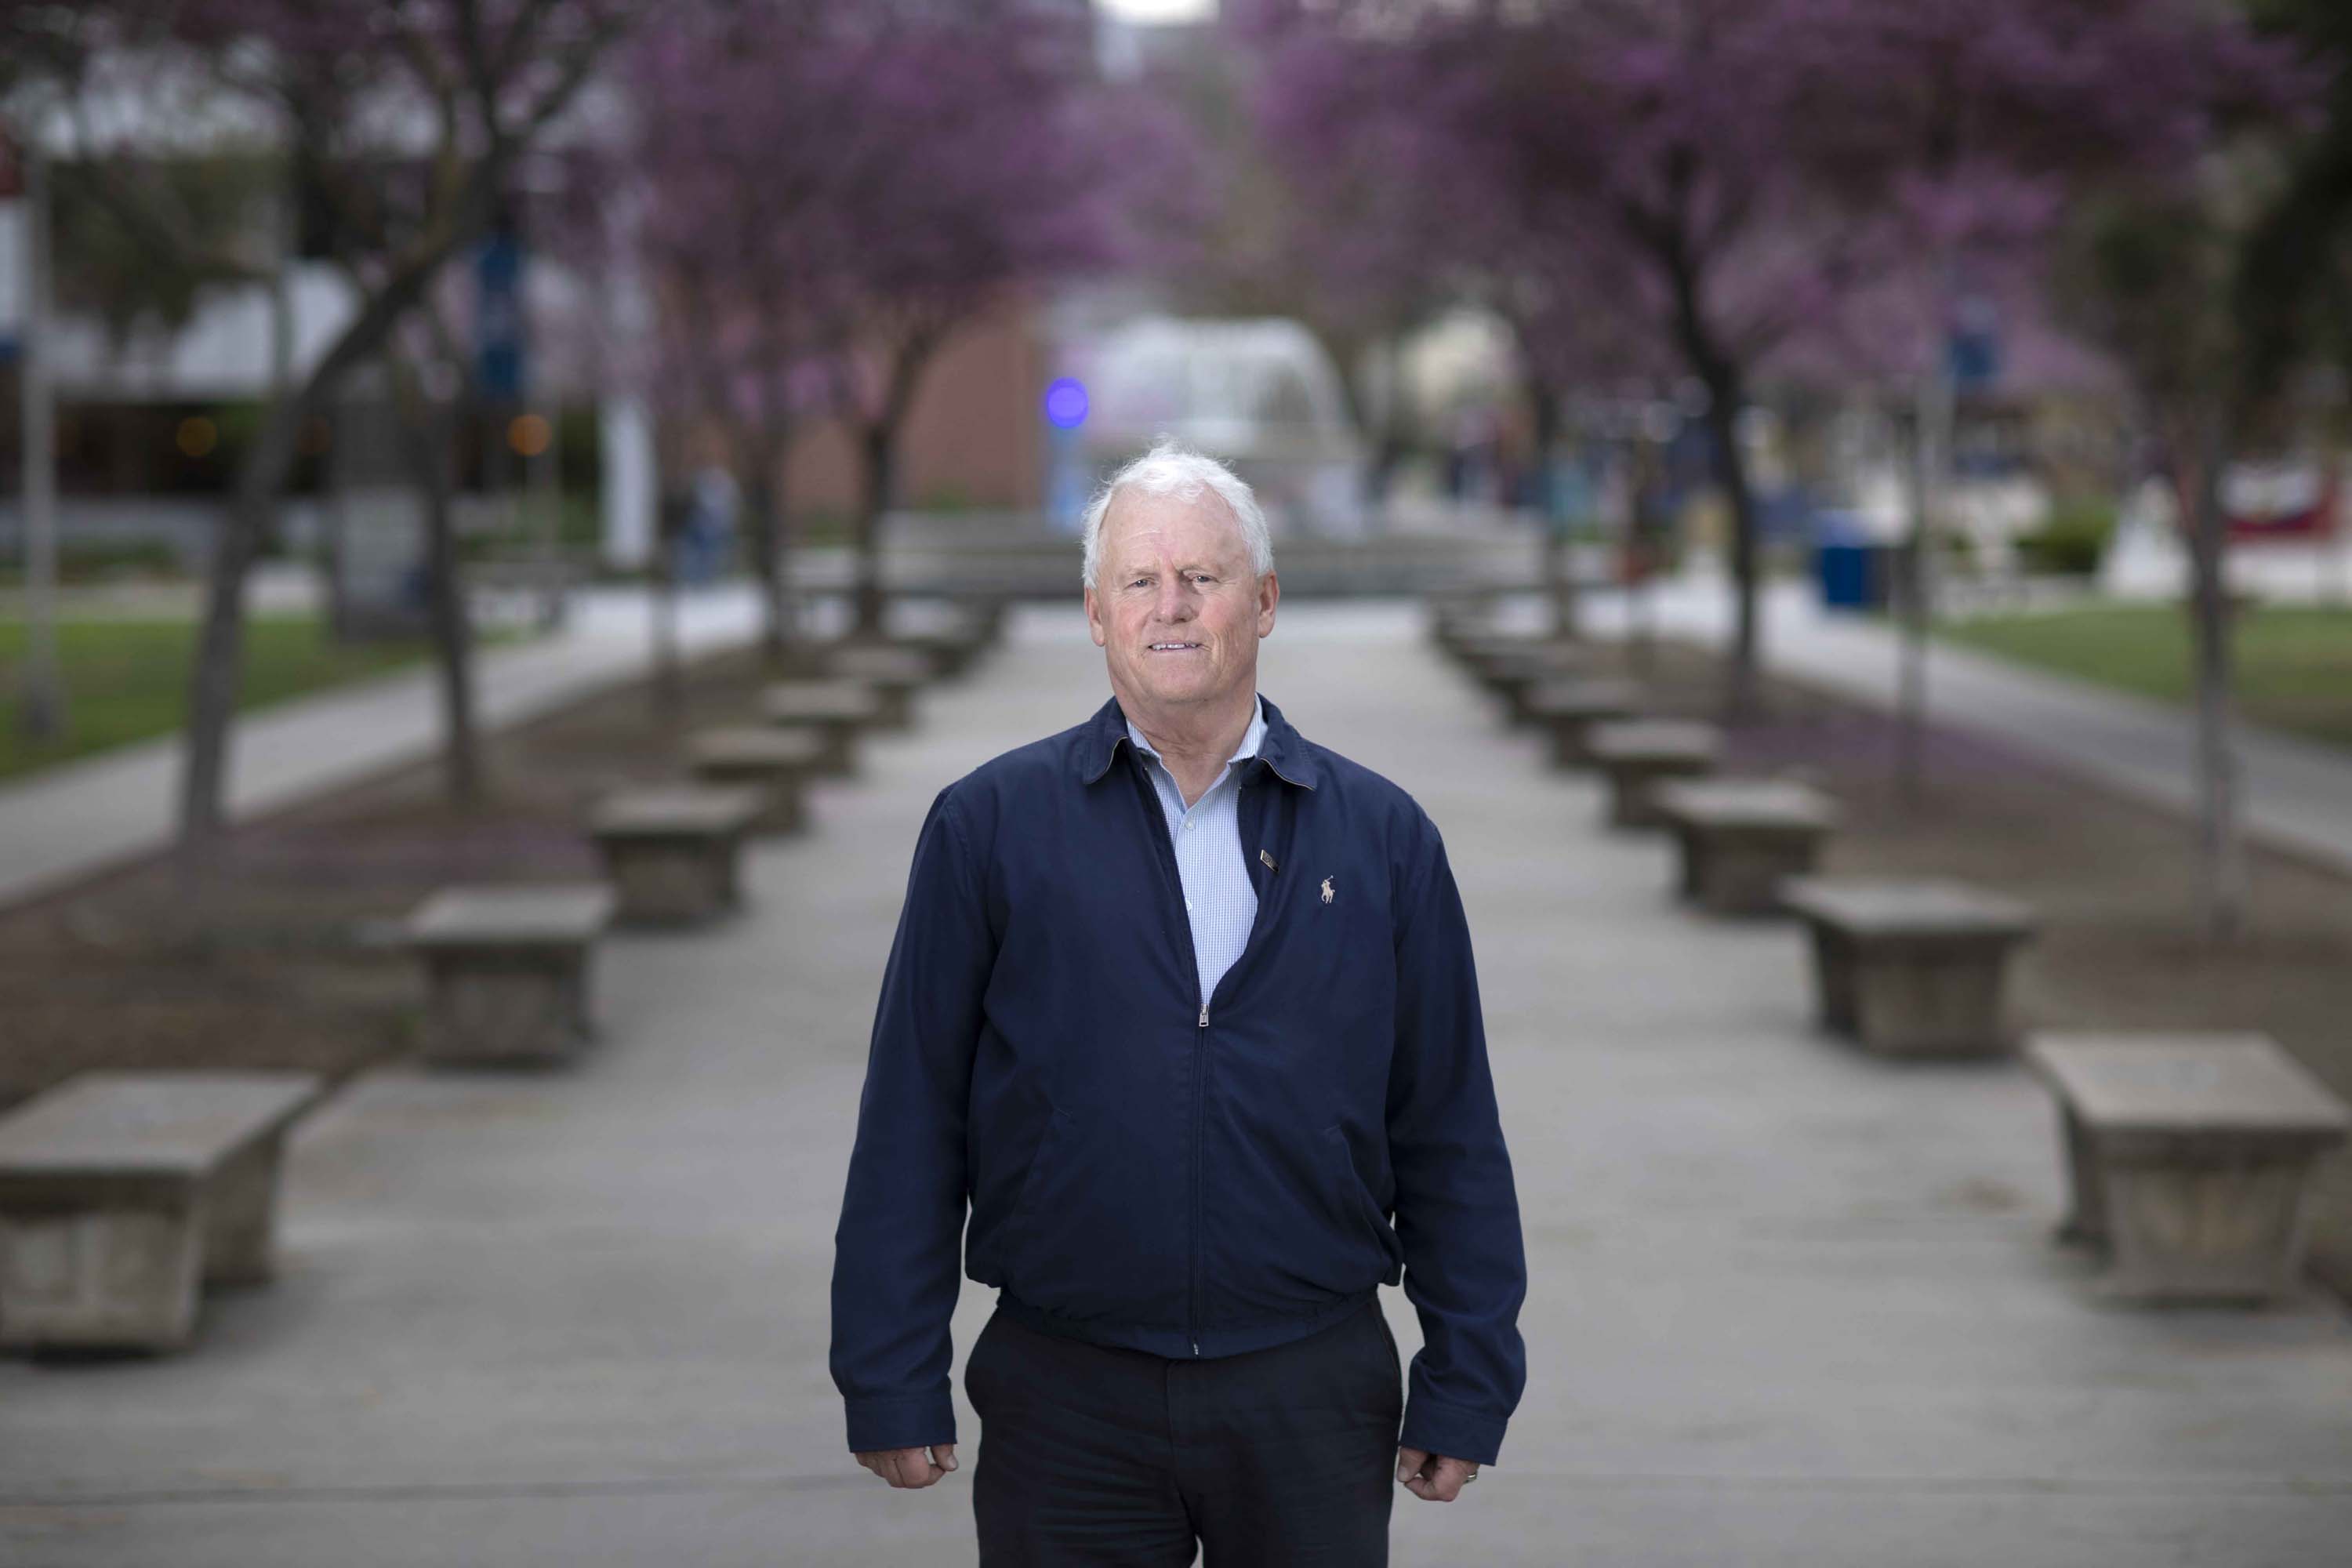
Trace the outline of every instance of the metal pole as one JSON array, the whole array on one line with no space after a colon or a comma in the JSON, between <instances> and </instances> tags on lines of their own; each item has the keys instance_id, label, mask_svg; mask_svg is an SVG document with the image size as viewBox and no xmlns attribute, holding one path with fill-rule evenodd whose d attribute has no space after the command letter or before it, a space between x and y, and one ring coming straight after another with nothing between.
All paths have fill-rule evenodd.
<instances>
[{"instance_id":1,"label":"metal pole","mask_svg":"<svg viewBox=\"0 0 2352 1568\"><path fill-rule=\"evenodd\" d=\"M45 153L29 139L23 144L24 320L20 340L23 530L26 578L26 645L20 726L29 738L47 740L61 734L68 721L57 645L56 595L58 559L53 388L49 374L47 336L50 297L48 174Z\"/></svg>"},{"instance_id":2,"label":"metal pole","mask_svg":"<svg viewBox=\"0 0 2352 1568\"><path fill-rule=\"evenodd\" d=\"M544 405L545 441L540 450L529 456L526 475L536 516L536 551L541 584L540 624L551 629L560 624L564 614L565 592L562 575L561 533L562 508L557 434L560 407L551 398Z\"/></svg>"},{"instance_id":3,"label":"metal pole","mask_svg":"<svg viewBox=\"0 0 2352 1568\"><path fill-rule=\"evenodd\" d=\"M1937 589L1936 557L1938 524L1943 521L1954 438L1957 385L1946 344L1939 338L1928 365L1916 384L1914 402L1913 509L1909 543L1904 558L1899 611L1902 621L1898 676L1898 771L1901 797L1907 806L1917 807L1925 790L1929 639Z\"/></svg>"}]
</instances>

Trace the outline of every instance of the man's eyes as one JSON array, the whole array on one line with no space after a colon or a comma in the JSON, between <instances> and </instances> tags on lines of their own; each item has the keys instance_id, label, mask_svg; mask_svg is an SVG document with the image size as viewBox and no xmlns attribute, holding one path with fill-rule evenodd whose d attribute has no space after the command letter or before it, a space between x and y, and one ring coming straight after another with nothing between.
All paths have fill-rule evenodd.
<instances>
[{"instance_id":1,"label":"man's eyes","mask_svg":"<svg viewBox=\"0 0 2352 1568\"><path fill-rule=\"evenodd\" d=\"M1190 574L1192 580L1199 584L1208 584L1216 581L1213 574L1202 573ZM1149 577L1137 577L1129 581L1129 586L1141 586L1148 585L1154 580Z\"/></svg>"}]
</instances>

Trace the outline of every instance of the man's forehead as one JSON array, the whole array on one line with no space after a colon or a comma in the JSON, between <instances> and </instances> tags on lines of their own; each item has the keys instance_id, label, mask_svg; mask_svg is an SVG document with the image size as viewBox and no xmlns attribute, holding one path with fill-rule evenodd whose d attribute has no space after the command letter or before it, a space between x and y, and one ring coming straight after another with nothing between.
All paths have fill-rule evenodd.
<instances>
[{"instance_id":1,"label":"man's forehead","mask_svg":"<svg viewBox=\"0 0 2352 1568\"><path fill-rule=\"evenodd\" d=\"M1246 553L1238 521L1220 498L1209 491L1194 501L1175 496L1135 496L1124 493L1114 499L1102 525L1109 551L1121 557L1156 556L1172 550L1222 555Z\"/></svg>"}]
</instances>

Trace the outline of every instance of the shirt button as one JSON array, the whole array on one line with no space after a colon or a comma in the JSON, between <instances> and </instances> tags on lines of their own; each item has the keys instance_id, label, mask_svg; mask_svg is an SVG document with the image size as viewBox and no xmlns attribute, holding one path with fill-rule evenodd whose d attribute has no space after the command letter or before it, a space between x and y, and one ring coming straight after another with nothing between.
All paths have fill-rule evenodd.
<instances>
[{"instance_id":1,"label":"shirt button","mask_svg":"<svg viewBox=\"0 0 2352 1568\"><path fill-rule=\"evenodd\" d=\"M1183 826L1185 831L1192 831L1196 825L1194 821L1189 819L1184 822Z\"/></svg>"},{"instance_id":2,"label":"shirt button","mask_svg":"<svg viewBox=\"0 0 2352 1568\"><path fill-rule=\"evenodd\" d=\"M1193 901L1188 899L1186 901L1186 907L1189 912L1192 911L1194 908Z\"/></svg>"}]
</instances>

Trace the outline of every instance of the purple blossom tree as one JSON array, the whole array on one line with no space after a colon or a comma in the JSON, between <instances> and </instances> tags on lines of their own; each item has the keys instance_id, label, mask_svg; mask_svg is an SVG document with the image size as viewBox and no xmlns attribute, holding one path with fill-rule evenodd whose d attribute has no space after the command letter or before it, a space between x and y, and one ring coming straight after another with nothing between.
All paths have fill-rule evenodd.
<instances>
[{"instance_id":1,"label":"purple blossom tree","mask_svg":"<svg viewBox=\"0 0 2352 1568\"><path fill-rule=\"evenodd\" d=\"M1105 263L1122 251L1123 196L1170 162L1170 142L1142 106L1118 102L1098 87L1085 18L1041 0L996 0L954 8L843 0L828 4L717 13L697 29L667 28L633 51L628 76L641 130L628 162L646 205L636 243L658 304L662 379L677 404L726 427L743 469L759 572L769 591L771 647L785 643L783 457L801 421L827 413L847 424L857 449L860 495L854 524L860 628L880 625L879 521L896 500L901 433L929 364L958 331L1020 289Z\"/></svg>"},{"instance_id":2,"label":"purple blossom tree","mask_svg":"<svg viewBox=\"0 0 2352 1568\"><path fill-rule=\"evenodd\" d=\"M1761 553L1757 504L1737 431L1739 413L1777 357L1833 323L1863 282L1910 266L1937 275L1986 191L2032 194L2136 160L2164 159L2192 144L2262 54L2235 20L2188 0L1941 0L1900 7L1842 0L1555 0L1555 4L1406 6L1342 3L1297 10L1337 56L1391 50L1461 162L1454 173L1456 199L1483 201L1510 227L1538 241L1593 253L1595 269L1633 285L1596 308L1643 317L1704 390L1717 474L1729 507L1738 606L1726 697L1736 712L1754 700Z\"/></svg>"},{"instance_id":3,"label":"purple blossom tree","mask_svg":"<svg viewBox=\"0 0 2352 1568\"><path fill-rule=\"evenodd\" d=\"M635 0L125 0L65 7L17 0L0 8L0 28L16 72L38 74L68 110L89 103L94 82L150 68L176 81L199 74L222 103L262 129L329 214L329 248L356 292L354 310L303 375L274 395L236 479L232 504L213 553L189 695L179 830L184 866L202 869L222 832L229 740L240 685L245 584L296 457L299 434L352 372L383 355L451 258L485 231L517 168L573 108L612 45L646 9ZM173 204L139 178L140 159L92 142L78 149L93 174L92 189L152 246L205 258L213 277L265 279L271 264L207 253L203 237L187 234Z\"/></svg>"},{"instance_id":4,"label":"purple blossom tree","mask_svg":"<svg viewBox=\"0 0 2352 1568\"><path fill-rule=\"evenodd\" d=\"M847 102L831 132L791 152L835 172L839 196L810 219L829 262L815 293L818 349L828 364L834 410L852 429L862 482L855 521L857 627L867 634L880 628L883 603L879 562L882 520L897 500L900 436L927 368L957 331L1017 289L1105 266L1121 253L1118 196L1153 162L1144 127L1097 88L1088 28L1067 9L1030 0L1001 0L947 11L875 5L869 14L845 16L836 37Z\"/></svg>"}]
</instances>

